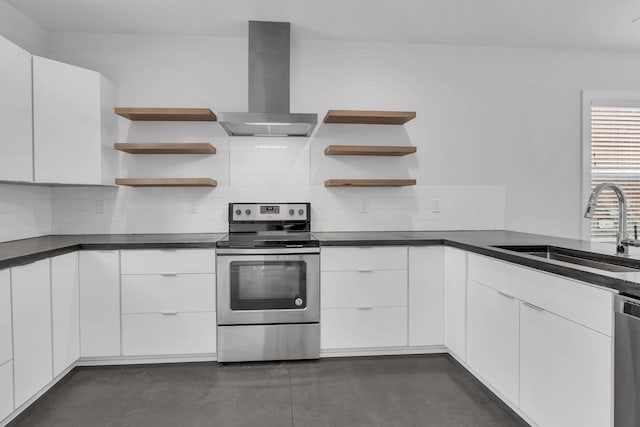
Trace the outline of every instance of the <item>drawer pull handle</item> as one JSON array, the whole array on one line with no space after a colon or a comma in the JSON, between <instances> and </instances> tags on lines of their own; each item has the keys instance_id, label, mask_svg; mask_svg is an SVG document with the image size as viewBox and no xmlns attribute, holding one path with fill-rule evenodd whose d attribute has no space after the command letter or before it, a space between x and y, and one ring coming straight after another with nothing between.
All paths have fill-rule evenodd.
<instances>
[{"instance_id":1,"label":"drawer pull handle","mask_svg":"<svg viewBox=\"0 0 640 427\"><path fill-rule=\"evenodd\" d=\"M504 293L500 291L497 291L497 293L509 299L515 299L515 297L508 294Z\"/></svg>"},{"instance_id":2,"label":"drawer pull handle","mask_svg":"<svg viewBox=\"0 0 640 427\"><path fill-rule=\"evenodd\" d=\"M357 272L362 273L370 273L374 270L370 269L358 269Z\"/></svg>"},{"instance_id":3,"label":"drawer pull handle","mask_svg":"<svg viewBox=\"0 0 640 427\"><path fill-rule=\"evenodd\" d=\"M164 315L176 315L179 313L176 311L162 311L161 314Z\"/></svg>"},{"instance_id":4,"label":"drawer pull handle","mask_svg":"<svg viewBox=\"0 0 640 427\"><path fill-rule=\"evenodd\" d=\"M173 272L167 272L165 273L161 273L162 276L169 277L177 276L177 273Z\"/></svg>"},{"instance_id":5,"label":"drawer pull handle","mask_svg":"<svg viewBox=\"0 0 640 427\"><path fill-rule=\"evenodd\" d=\"M374 308L371 306L360 306L356 308L359 310L370 310Z\"/></svg>"},{"instance_id":6,"label":"drawer pull handle","mask_svg":"<svg viewBox=\"0 0 640 427\"><path fill-rule=\"evenodd\" d=\"M523 304L528 307L537 311L543 312L546 311L542 308L527 302L524 302L523 300Z\"/></svg>"}]
</instances>

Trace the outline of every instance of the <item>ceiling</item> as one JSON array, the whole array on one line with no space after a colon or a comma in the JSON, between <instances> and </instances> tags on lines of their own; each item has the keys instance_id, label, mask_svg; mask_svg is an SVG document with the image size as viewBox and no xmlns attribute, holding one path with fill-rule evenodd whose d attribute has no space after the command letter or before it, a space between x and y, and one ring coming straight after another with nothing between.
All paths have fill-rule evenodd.
<instances>
[{"instance_id":1,"label":"ceiling","mask_svg":"<svg viewBox=\"0 0 640 427\"><path fill-rule=\"evenodd\" d=\"M640 50L640 22L631 22L640 15L640 0L320 0L43 0L7 0L14 6L49 31L234 36L246 36L248 19L292 22L292 37L308 39L460 44L528 47L631 50Z\"/></svg>"}]
</instances>

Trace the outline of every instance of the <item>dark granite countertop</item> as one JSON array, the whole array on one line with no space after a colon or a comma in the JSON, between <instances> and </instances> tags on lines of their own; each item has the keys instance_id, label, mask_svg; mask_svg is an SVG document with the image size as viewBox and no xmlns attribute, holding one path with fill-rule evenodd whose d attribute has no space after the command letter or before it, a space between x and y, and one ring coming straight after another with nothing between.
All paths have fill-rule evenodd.
<instances>
[{"instance_id":1,"label":"dark granite countertop","mask_svg":"<svg viewBox=\"0 0 640 427\"><path fill-rule=\"evenodd\" d=\"M194 233L190 234L133 234L125 235L121 234L107 235L56 235L33 238L0 243L0 269L27 264L38 260L71 252L81 249L110 250L115 249L173 248L215 248L216 242L227 234L221 233Z\"/></svg>"},{"instance_id":2,"label":"dark granite countertop","mask_svg":"<svg viewBox=\"0 0 640 427\"><path fill-rule=\"evenodd\" d=\"M593 243L586 241L534 234L498 230L494 231L417 231L335 232L313 232L321 246L364 246L413 245L417 246L438 245L450 246L578 280L615 290L629 296L640 298L640 272L617 273L602 271L587 267L578 266L493 247L494 246L520 245L535 246L539 245L557 247L596 254L596 256L610 256L614 251L614 245ZM55 235L0 243L0 269L26 264L42 259L82 249L104 250L121 249L166 248L215 248L216 242L226 235L223 233L193 233L186 234L84 235ZM640 248L631 248L631 255L626 262L636 264L640 269Z\"/></svg>"}]
</instances>

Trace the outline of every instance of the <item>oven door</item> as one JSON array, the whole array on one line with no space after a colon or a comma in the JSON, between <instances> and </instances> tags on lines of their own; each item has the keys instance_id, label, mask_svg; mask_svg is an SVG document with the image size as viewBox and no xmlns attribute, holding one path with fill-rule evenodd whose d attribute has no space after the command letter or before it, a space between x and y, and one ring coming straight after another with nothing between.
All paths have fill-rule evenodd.
<instances>
[{"instance_id":1,"label":"oven door","mask_svg":"<svg viewBox=\"0 0 640 427\"><path fill-rule=\"evenodd\" d=\"M261 250L228 250L217 255L217 317L219 325L302 323L318 322L320 317L319 300L319 255L316 248L314 253L283 253L283 249L269 251Z\"/></svg>"}]
</instances>

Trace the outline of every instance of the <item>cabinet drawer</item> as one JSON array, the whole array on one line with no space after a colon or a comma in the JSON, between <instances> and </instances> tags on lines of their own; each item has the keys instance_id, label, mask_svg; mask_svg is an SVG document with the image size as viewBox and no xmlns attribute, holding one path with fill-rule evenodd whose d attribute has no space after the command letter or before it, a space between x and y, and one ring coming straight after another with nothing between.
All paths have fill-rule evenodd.
<instances>
[{"instance_id":1,"label":"cabinet drawer","mask_svg":"<svg viewBox=\"0 0 640 427\"><path fill-rule=\"evenodd\" d=\"M394 270L407 269L407 247L330 247L321 249L321 271L341 271Z\"/></svg>"},{"instance_id":2,"label":"cabinet drawer","mask_svg":"<svg viewBox=\"0 0 640 427\"><path fill-rule=\"evenodd\" d=\"M215 292L216 278L215 274L179 274L170 276L162 275L122 275L122 313L147 313L182 312L215 311Z\"/></svg>"},{"instance_id":3,"label":"cabinet drawer","mask_svg":"<svg viewBox=\"0 0 640 427\"><path fill-rule=\"evenodd\" d=\"M11 360L0 365L0 421L13 412L14 407L13 398L13 364Z\"/></svg>"},{"instance_id":4,"label":"cabinet drawer","mask_svg":"<svg viewBox=\"0 0 640 427\"><path fill-rule=\"evenodd\" d=\"M11 302L10 281L10 273L8 269L0 271L0 365L11 359L13 351L12 346Z\"/></svg>"},{"instance_id":5,"label":"cabinet drawer","mask_svg":"<svg viewBox=\"0 0 640 427\"><path fill-rule=\"evenodd\" d=\"M613 292L597 288L588 284L501 261L469 253L468 262L468 274L470 279L539 307L563 317L601 332L609 336L613 335Z\"/></svg>"},{"instance_id":6,"label":"cabinet drawer","mask_svg":"<svg viewBox=\"0 0 640 427\"><path fill-rule=\"evenodd\" d=\"M366 272L350 271L321 272L321 308L353 308L364 307L407 306L407 270L383 270Z\"/></svg>"},{"instance_id":7,"label":"cabinet drawer","mask_svg":"<svg viewBox=\"0 0 640 427\"><path fill-rule=\"evenodd\" d=\"M215 251L211 249L182 249L178 250L166 249L160 249L158 250L125 250L121 251L121 270L122 274L151 274L174 273L215 273Z\"/></svg>"},{"instance_id":8,"label":"cabinet drawer","mask_svg":"<svg viewBox=\"0 0 640 427\"><path fill-rule=\"evenodd\" d=\"M398 346L407 346L407 307L375 307L367 310L352 308L330 309L323 309L321 315L321 348L326 349L357 348L368 348Z\"/></svg>"},{"instance_id":9,"label":"cabinet drawer","mask_svg":"<svg viewBox=\"0 0 640 427\"><path fill-rule=\"evenodd\" d=\"M135 356L140 355L194 354L203 353L216 353L216 318L214 312L202 312L200 313L179 313L174 315L152 314L123 314L122 319L122 347L123 355Z\"/></svg>"}]
</instances>

